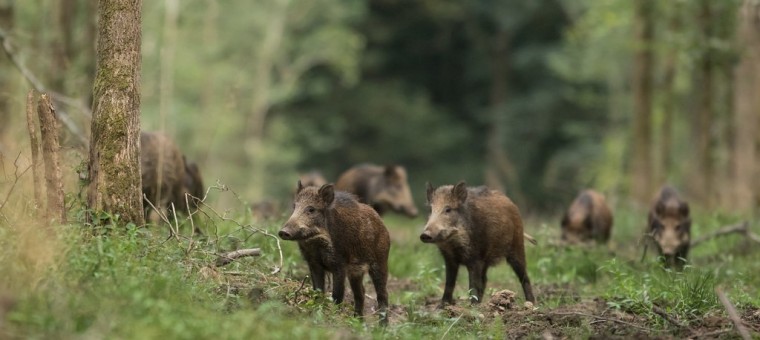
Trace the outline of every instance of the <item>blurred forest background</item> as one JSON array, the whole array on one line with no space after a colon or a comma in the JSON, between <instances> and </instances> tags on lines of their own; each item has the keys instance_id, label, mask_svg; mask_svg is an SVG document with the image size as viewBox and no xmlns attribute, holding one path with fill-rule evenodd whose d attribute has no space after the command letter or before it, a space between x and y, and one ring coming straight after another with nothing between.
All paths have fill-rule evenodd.
<instances>
[{"instance_id":1,"label":"blurred forest background","mask_svg":"<svg viewBox=\"0 0 760 340\"><path fill-rule=\"evenodd\" d=\"M359 162L406 165L416 201L422 204L424 183L443 184L460 180L504 189L527 212L558 211L583 187L597 187L619 204L646 205L661 183L673 183L699 206L749 212L757 207L760 190L760 2L752 0L604 0L477 0L255 0L159 0L143 2L142 45L142 129L162 130L175 137L188 157L199 162L207 185L219 179L247 200L286 199L294 188L297 173L317 169L333 182L342 171ZM6 44L47 89L77 100L58 101L58 107L85 136L89 131L89 110L93 85L96 0L24 1L0 0L0 27L13 39ZM23 163L29 160L24 113L25 93L32 87L5 54L0 57L0 150L7 165L22 151ZM79 137L67 130L64 143L71 165L87 160ZM77 176L73 170L64 172L68 189L75 188Z\"/></svg>"}]
</instances>

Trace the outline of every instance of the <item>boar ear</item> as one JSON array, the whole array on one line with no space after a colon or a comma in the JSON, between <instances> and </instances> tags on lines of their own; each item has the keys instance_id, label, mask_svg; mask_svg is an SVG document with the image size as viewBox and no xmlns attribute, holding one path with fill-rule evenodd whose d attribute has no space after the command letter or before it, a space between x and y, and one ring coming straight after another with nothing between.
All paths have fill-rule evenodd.
<instances>
[{"instance_id":1,"label":"boar ear","mask_svg":"<svg viewBox=\"0 0 760 340\"><path fill-rule=\"evenodd\" d=\"M683 202L680 204L679 211L680 215L683 217L689 216L690 210L689 206L687 202Z\"/></svg>"},{"instance_id":2,"label":"boar ear","mask_svg":"<svg viewBox=\"0 0 760 340\"><path fill-rule=\"evenodd\" d=\"M389 165L385 167L384 172L384 176L387 178L395 178L399 177L399 170L397 165Z\"/></svg>"},{"instance_id":3,"label":"boar ear","mask_svg":"<svg viewBox=\"0 0 760 340\"><path fill-rule=\"evenodd\" d=\"M455 185L452 190L452 195L458 200L460 204L464 202L467 198L467 190L466 185L464 181L461 181Z\"/></svg>"},{"instance_id":4,"label":"boar ear","mask_svg":"<svg viewBox=\"0 0 760 340\"><path fill-rule=\"evenodd\" d=\"M299 179L297 183L297 189L296 193L300 193L303 189L304 187L300 179Z\"/></svg>"},{"instance_id":5,"label":"boar ear","mask_svg":"<svg viewBox=\"0 0 760 340\"><path fill-rule=\"evenodd\" d=\"M332 184L326 184L319 188L318 194L319 196L327 206L329 206L333 204L335 194L334 191L334 185Z\"/></svg>"},{"instance_id":6,"label":"boar ear","mask_svg":"<svg viewBox=\"0 0 760 340\"><path fill-rule=\"evenodd\" d=\"M427 202L429 205L432 201L432 196L435 189L429 182L426 182L426 190Z\"/></svg>"}]
</instances>

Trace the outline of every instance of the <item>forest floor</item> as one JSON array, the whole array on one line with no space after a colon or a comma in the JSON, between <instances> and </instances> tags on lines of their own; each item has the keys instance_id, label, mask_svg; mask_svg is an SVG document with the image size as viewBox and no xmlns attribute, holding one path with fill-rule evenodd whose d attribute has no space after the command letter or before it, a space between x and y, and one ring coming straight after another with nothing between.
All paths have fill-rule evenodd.
<instances>
[{"instance_id":1,"label":"forest floor","mask_svg":"<svg viewBox=\"0 0 760 340\"><path fill-rule=\"evenodd\" d=\"M425 220L389 215L384 218L393 239L389 263L389 326L379 326L374 289L366 277L365 320L354 318L352 296L347 286L345 303L334 305L328 294L312 291L307 269L294 242L279 240L275 235L285 219L257 220L243 202L223 212L207 206L193 221L205 235L192 235L189 221L179 221L173 228L164 223L146 228L130 226L87 226L79 223L53 228L22 222L34 212L21 206L0 229L0 276L7 279L0 281L0 338L222 338L227 339L278 338L346 339L359 338L673 338L738 338L737 329L715 291L720 288L736 308L743 327L755 337L760 336L760 247L738 235L723 236L700 244L690 252L690 264L681 273L662 268L651 250L645 255L639 241L646 213L630 207L617 207L613 238L608 245L565 246L558 243L559 229L557 216L529 216L525 227L540 243L527 246L528 270L538 302L533 306L525 303L522 289L510 268L503 262L490 269L484 302L475 306L469 303L466 270L460 270L453 306L439 307L443 286L443 261L435 246L421 243L418 237ZM695 210L693 237L745 220L749 217ZM214 265L218 255L227 250L260 247L262 256L241 258L221 267ZM74 221L82 211L70 214Z\"/></svg>"}]
</instances>

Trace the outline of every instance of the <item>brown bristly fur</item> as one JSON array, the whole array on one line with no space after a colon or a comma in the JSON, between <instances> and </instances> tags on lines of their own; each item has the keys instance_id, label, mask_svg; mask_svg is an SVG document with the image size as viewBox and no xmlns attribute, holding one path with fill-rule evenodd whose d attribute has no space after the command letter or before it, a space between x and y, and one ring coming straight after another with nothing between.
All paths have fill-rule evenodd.
<instances>
[{"instance_id":1,"label":"brown bristly fur","mask_svg":"<svg viewBox=\"0 0 760 340\"><path fill-rule=\"evenodd\" d=\"M369 164L360 164L349 169L339 176L335 186L337 190L351 193L357 196L360 202L371 205L381 216L387 209L413 217L418 215L418 210L414 203L407 179L407 174L404 167L398 165L380 166Z\"/></svg>"},{"instance_id":2,"label":"brown bristly fur","mask_svg":"<svg viewBox=\"0 0 760 340\"><path fill-rule=\"evenodd\" d=\"M368 205L358 202L352 194L333 190L333 185L328 184L321 187L311 186L304 187L299 181L292 215L285 223L279 233L282 239L297 241L302 254L309 268L314 289L325 291L325 273L333 273L333 298L336 303L342 303L344 296L346 278L348 278L354 297L356 316L363 315L364 299L364 289L362 281L365 271L369 273L376 291L382 324L387 324L388 295L386 286L388 275L388 258L390 246L390 239L388 231L379 215Z\"/></svg>"},{"instance_id":3,"label":"brown bristly fur","mask_svg":"<svg viewBox=\"0 0 760 340\"><path fill-rule=\"evenodd\" d=\"M562 234L562 239L571 243L583 242L591 240L595 240L599 243L604 243L609 240L613 223L613 215L603 195L593 190L588 189L583 191L577 196L568 209L563 217L561 222Z\"/></svg>"},{"instance_id":4,"label":"brown bristly fur","mask_svg":"<svg viewBox=\"0 0 760 340\"><path fill-rule=\"evenodd\" d=\"M431 210L431 214L421 238L423 242L436 243L444 259L446 270L446 283L442 304L453 303L453 293L459 266L464 265L468 270L473 304L482 301L486 285L488 268L496 264L505 258L520 280L527 301L535 302L530 281L527 274L522 220L517 206L506 196L500 192L483 187L468 188L461 182L455 186L447 185L436 189L428 184L427 195Z\"/></svg>"},{"instance_id":5,"label":"brown bristly fur","mask_svg":"<svg viewBox=\"0 0 760 340\"><path fill-rule=\"evenodd\" d=\"M679 270L682 269L690 247L690 232L691 222L689 204L683 200L675 189L669 186L663 186L654 199L648 215L648 232L654 240L659 254L665 260L665 265L674 267Z\"/></svg>"}]
</instances>

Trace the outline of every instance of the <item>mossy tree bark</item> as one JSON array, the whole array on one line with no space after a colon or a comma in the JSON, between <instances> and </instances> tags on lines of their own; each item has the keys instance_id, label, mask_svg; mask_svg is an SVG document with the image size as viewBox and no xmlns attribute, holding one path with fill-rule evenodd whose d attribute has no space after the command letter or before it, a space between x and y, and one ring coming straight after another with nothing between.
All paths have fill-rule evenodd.
<instances>
[{"instance_id":1,"label":"mossy tree bark","mask_svg":"<svg viewBox=\"0 0 760 340\"><path fill-rule=\"evenodd\" d=\"M120 215L120 220L124 222L132 222L138 225L144 224L141 190L139 136L140 132L140 90L141 0L100 0L98 10L99 15L97 49L97 68L93 90L93 112L90 147L88 204L91 209Z\"/></svg>"}]
</instances>

